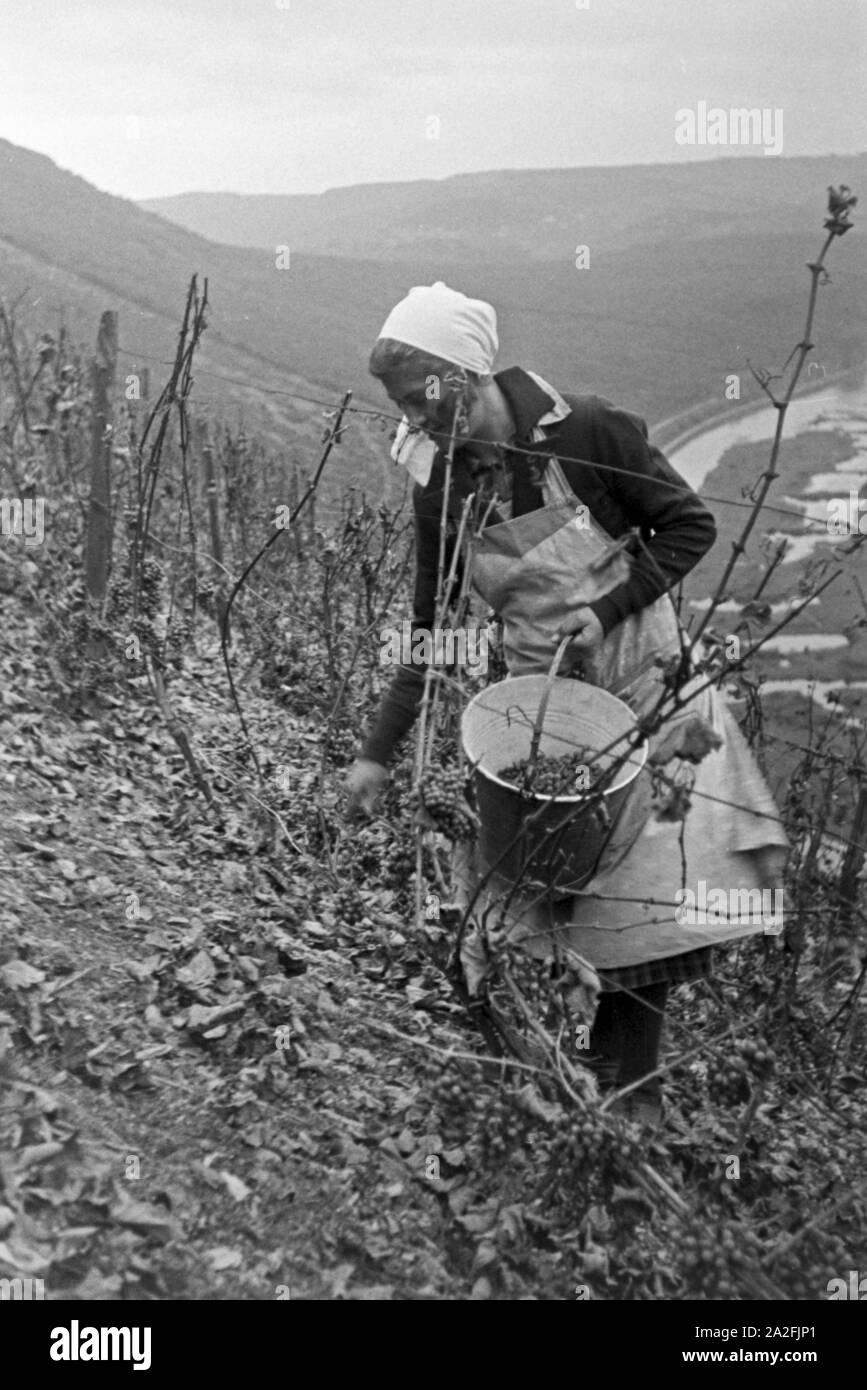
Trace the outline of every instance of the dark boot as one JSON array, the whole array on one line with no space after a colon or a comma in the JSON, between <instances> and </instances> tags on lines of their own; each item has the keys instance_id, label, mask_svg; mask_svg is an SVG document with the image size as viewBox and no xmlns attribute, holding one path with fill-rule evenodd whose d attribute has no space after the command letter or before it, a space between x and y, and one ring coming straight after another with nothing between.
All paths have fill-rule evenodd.
<instances>
[{"instance_id":1,"label":"dark boot","mask_svg":"<svg viewBox=\"0 0 867 1390\"><path fill-rule=\"evenodd\" d=\"M578 1053L579 1060L591 1069L601 1090L605 1091L617 1088L621 1062L621 1036L618 1023L616 1003L618 994L604 991L600 997L595 1020L589 1038L590 1050Z\"/></svg>"},{"instance_id":2,"label":"dark boot","mask_svg":"<svg viewBox=\"0 0 867 1390\"><path fill-rule=\"evenodd\" d=\"M640 1123L655 1127L660 1123L662 1114L662 1089L660 1076L649 1076L658 1066L662 1027L669 986L667 981L635 989L629 994L621 991L617 993L616 1019L621 1041L621 1060L618 1085L622 1087L641 1082L614 1108Z\"/></svg>"}]
</instances>

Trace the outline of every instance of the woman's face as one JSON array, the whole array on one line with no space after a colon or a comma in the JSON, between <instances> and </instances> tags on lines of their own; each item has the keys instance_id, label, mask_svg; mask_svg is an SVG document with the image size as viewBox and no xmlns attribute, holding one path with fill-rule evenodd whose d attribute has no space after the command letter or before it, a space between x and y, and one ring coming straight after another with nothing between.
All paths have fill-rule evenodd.
<instances>
[{"instance_id":1,"label":"woman's face","mask_svg":"<svg viewBox=\"0 0 867 1390\"><path fill-rule=\"evenodd\" d=\"M468 380L465 370L456 366L441 378L432 367L426 372L423 363L421 367L402 368L381 378L388 396L413 425L425 433L442 449L447 449L453 427L461 441L474 441L485 419L485 404L474 381ZM512 496L512 473L497 445L473 444L462 452L462 465L471 484L483 498L497 497L504 501Z\"/></svg>"},{"instance_id":2,"label":"woman's face","mask_svg":"<svg viewBox=\"0 0 867 1390\"><path fill-rule=\"evenodd\" d=\"M471 382L467 380L466 372L457 367L443 376L432 370L426 373L422 366L397 369L382 378L383 385L389 397L414 426L425 433L441 446L447 445L453 426L460 437L471 438L481 418L481 404Z\"/></svg>"}]
</instances>

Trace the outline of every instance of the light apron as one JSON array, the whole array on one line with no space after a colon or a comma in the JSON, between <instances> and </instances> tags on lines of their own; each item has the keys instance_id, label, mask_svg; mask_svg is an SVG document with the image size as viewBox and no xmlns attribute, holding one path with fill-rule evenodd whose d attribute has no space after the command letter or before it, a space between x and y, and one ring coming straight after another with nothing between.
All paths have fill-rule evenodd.
<instances>
[{"instance_id":1,"label":"light apron","mask_svg":"<svg viewBox=\"0 0 867 1390\"><path fill-rule=\"evenodd\" d=\"M781 928L782 872L789 844L772 795L721 693L698 674L680 692L687 707L649 739L649 763L636 778L591 879L579 894L554 903L512 890L494 873L472 906L475 923L497 924L528 953L544 959L579 957L602 973ZM509 675L548 674L556 647L556 631L575 608L595 601L628 577L631 563L570 489L557 459L549 461L543 484L544 507L486 529L473 541L472 585L502 620L504 652ZM677 656L681 647L678 620L668 594L618 623L591 656L581 658L581 677L623 698L638 715L650 708L663 690L664 677L656 657ZM660 797L654 800L651 761L676 728L686 729L690 716L698 714L721 740L696 766L675 755L663 768L665 776L689 787L689 807L682 819L659 819ZM457 846L453 863L459 900L465 904L485 871L476 846ZM477 931L468 936L463 957L469 978L479 976L482 941Z\"/></svg>"}]
</instances>

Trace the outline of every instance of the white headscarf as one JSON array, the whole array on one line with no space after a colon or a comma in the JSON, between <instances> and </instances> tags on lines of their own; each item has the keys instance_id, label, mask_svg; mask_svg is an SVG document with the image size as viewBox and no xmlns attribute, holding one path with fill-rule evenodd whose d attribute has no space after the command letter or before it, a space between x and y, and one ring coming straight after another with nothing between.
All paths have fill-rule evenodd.
<instances>
[{"instance_id":1,"label":"white headscarf","mask_svg":"<svg viewBox=\"0 0 867 1390\"><path fill-rule=\"evenodd\" d=\"M471 298L439 281L429 286L416 286L391 310L378 337L394 339L479 374L490 374L498 348L496 312L489 303ZM427 436L413 428L405 415L399 426L391 453L393 460L405 466L416 482L427 484L437 447Z\"/></svg>"},{"instance_id":2,"label":"white headscarf","mask_svg":"<svg viewBox=\"0 0 867 1390\"><path fill-rule=\"evenodd\" d=\"M397 340L480 374L490 374L498 348L496 312L491 305L483 301L470 298L439 281L429 286L416 286L394 307L384 323L379 336Z\"/></svg>"}]
</instances>

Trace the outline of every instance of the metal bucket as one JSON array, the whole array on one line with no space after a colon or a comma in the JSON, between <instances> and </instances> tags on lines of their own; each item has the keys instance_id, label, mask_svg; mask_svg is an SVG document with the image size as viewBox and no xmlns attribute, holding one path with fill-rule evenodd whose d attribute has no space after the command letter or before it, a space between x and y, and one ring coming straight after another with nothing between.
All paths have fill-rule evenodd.
<instances>
[{"instance_id":1,"label":"metal bucket","mask_svg":"<svg viewBox=\"0 0 867 1390\"><path fill-rule=\"evenodd\" d=\"M462 716L462 741L466 756L474 768L474 784L481 827L480 848L483 862L510 885L519 884L552 898L570 896L592 878L610 826L645 763L648 751L646 741L633 748L637 718L626 703L602 689L577 680L532 675L510 678L486 688L473 698ZM538 753L559 757L583 746L600 755L592 766L600 768L602 789L564 796L528 795L499 775L503 770L528 757L540 707L544 710Z\"/></svg>"}]
</instances>

